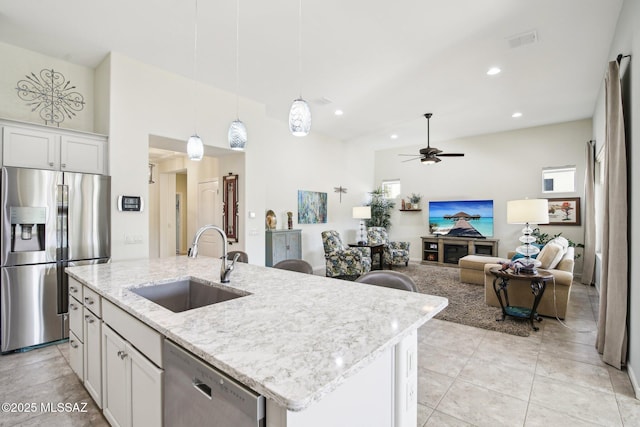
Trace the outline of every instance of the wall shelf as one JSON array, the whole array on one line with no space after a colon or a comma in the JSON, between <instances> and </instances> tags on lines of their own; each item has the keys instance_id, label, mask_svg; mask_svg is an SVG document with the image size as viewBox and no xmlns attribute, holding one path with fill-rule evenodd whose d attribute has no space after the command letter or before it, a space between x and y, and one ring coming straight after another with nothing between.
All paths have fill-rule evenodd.
<instances>
[{"instance_id":1,"label":"wall shelf","mask_svg":"<svg viewBox=\"0 0 640 427\"><path fill-rule=\"evenodd\" d=\"M423 210L421 209L400 209L400 211L405 212L419 212Z\"/></svg>"}]
</instances>

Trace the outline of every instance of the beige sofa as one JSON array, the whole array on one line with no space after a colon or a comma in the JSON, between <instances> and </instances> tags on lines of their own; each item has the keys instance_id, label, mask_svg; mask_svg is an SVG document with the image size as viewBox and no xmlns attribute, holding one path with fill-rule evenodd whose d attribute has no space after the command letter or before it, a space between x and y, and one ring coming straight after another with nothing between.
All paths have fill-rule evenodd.
<instances>
[{"instance_id":1,"label":"beige sofa","mask_svg":"<svg viewBox=\"0 0 640 427\"><path fill-rule=\"evenodd\" d=\"M551 317L556 317L556 305L557 307L557 315L561 320L565 318L573 278L574 258L574 247L569 247L557 266L553 269L545 270L553 274L555 281L555 305L554 301L554 282L548 283L544 294L537 309L538 314ZM499 261L504 261L504 258L470 255L460 259L459 263L460 271L460 280L464 282L485 285L485 302L490 306L501 307L493 288L493 281L495 277L488 271L492 268L499 267ZM515 306L532 307L534 297L527 281L511 280L508 288L510 304ZM510 252L509 257L514 255Z\"/></svg>"}]
</instances>

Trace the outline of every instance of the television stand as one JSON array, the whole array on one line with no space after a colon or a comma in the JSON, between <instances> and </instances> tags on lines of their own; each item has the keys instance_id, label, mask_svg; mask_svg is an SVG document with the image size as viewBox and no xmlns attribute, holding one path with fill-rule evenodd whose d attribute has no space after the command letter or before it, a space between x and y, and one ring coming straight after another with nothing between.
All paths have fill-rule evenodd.
<instances>
[{"instance_id":1,"label":"television stand","mask_svg":"<svg viewBox=\"0 0 640 427\"><path fill-rule=\"evenodd\" d=\"M458 260L464 256L473 254L478 255L497 256L499 239L435 236L425 236L420 238L422 239L422 263L458 266Z\"/></svg>"}]
</instances>

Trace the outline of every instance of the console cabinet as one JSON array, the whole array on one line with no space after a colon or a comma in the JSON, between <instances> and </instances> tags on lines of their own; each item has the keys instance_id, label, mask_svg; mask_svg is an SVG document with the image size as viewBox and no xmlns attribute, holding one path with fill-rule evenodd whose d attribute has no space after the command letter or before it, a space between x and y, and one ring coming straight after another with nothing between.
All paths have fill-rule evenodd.
<instances>
[{"instance_id":1,"label":"console cabinet","mask_svg":"<svg viewBox=\"0 0 640 427\"><path fill-rule=\"evenodd\" d=\"M436 236L421 237L422 243L422 263L447 264L457 265L459 259L467 255L473 254L478 255L497 256L499 239L475 238Z\"/></svg>"},{"instance_id":2,"label":"console cabinet","mask_svg":"<svg viewBox=\"0 0 640 427\"><path fill-rule=\"evenodd\" d=\"M107 140L105 136L55 128L33 124L0 121L2 128L2 165L9 166L85 173L106 174L106 158Z\"/></svg>"},{"instance_id":3,"label":"console cabinet","mask_svg":"<svg viewBox=\"0 0 640 427\"><path fill-rule=\"evenodd\" d=\"M265 264L267 267L271 267L281 261L288 259L302 259L301 248L301 230L297 229L290 230L266 230L266 259Z\"/></svg>"}]
</instances>

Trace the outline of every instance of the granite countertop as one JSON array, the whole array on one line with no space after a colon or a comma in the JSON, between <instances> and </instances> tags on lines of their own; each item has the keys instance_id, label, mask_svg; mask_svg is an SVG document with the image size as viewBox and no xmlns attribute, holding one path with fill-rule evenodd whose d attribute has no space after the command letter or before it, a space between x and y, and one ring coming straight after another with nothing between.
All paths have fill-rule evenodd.
<instances>
[{"instance_id":1,"label":"granite countertop","mask_svg":"<svg viewBox=\"0 0 640 427\"><path fill-rule=\"evenodd\" d=\"M172 258L116 262L67 268L68 274L167 337L240 382L289 410L302 410L333 390L342 382L446 307L447 299L440 297L414 293L241 263L237 263L229 284L219 285L220 259L202 257L195 259L177 257ZM146 286L191 277L210 282L216 286L233 288L249 295L220 303L179 313L172 312L130 291L134 287Z\"/></svg>"}]
</instances>

